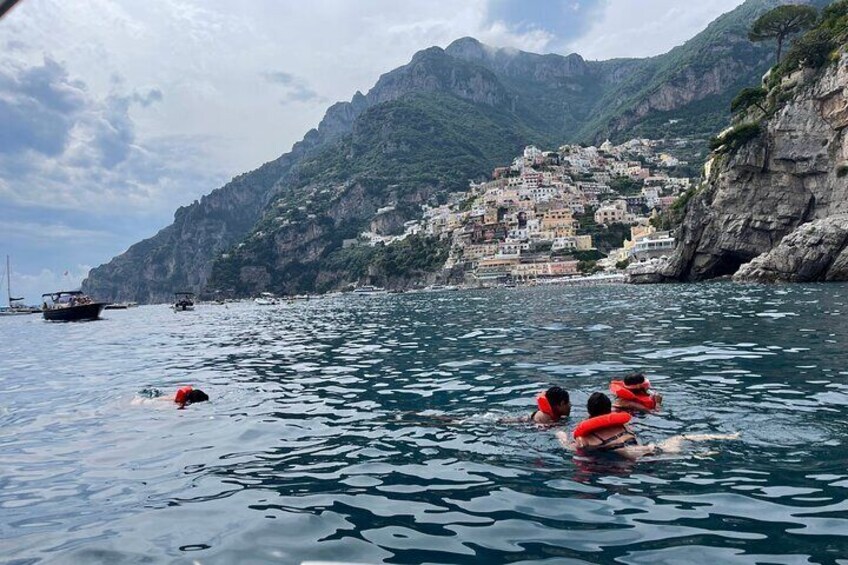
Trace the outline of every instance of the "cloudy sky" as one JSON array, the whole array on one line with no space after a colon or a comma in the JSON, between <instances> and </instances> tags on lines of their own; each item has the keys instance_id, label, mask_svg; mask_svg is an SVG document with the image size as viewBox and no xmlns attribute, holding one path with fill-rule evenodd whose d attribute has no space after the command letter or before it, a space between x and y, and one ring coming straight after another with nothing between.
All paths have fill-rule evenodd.
<instances>
[{"instance_id":1,"label":"cloudy sky","mask_svg":"<svg viewBox=\"0 0 848 565\"><path fill-rule=\"evenodd\" d=\"M34 302L42 292L78 285L87 271L169 224L175 209L224 184L227 180L285 152L319 121L328 104L349 99L357 89L366 92L381 74L407 62L416 51L469 35L494 46L511 46L534 52L579 53L588 59L655 56L688 39L742 0L706 0L695 3L665 0L313 0L307 3L293 0L73 0L22 0L0 23L0 253L13 255L13 290Z\"/></svg>"}]
</instances>

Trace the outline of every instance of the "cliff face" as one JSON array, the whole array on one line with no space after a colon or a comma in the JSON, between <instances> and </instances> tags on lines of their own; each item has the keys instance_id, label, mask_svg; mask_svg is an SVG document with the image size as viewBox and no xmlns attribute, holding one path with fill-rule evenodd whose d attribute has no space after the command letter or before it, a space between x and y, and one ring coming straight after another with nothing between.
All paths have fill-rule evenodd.
<instances>
[{"instance_id":1,"label":"cliff face","mask_svg":"<svg viewBox=\"0 0 848 565\"><path fill-rule=\"evenodd\" d=\"M291 154L265 165L248 175L242 175L188 207L182 207L175 212L174 222L153 237L136 244L108 263L91 270L82 287L83 291L99 298L114 301L163 302L172 299L174 291L191 290L197 291L205 285L211 271L211 255L226 250L243 238L256 223L274 190L278 179L288 173L294 160Z\"/></svg>"},{"instance_id":2,"label":"cliff face","mask_svg":"<svg viewBox=\"0 0 848 565\"><path fill-rule=\"evenodd\" d=\"M839 61L816 74L809 71L796 73L793 97L764 123L762 133L731 154L718 157L712 162L708 184L689 202L683 224L678 234L680 242L669 264L662 273L667 278L678 280L699 280L735 273L738 280L788 280L792 281L841 280L848 278L848 252L845 248L848 240L848 150L848 55L843 55Z\"/></svg>"}]
</instances>

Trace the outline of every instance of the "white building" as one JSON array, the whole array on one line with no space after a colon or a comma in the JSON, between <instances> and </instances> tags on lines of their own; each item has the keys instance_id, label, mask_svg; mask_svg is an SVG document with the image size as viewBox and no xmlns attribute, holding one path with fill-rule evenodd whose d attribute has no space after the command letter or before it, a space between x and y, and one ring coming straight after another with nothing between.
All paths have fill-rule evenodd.
<instances>
[{"instance_id":1,"label":"white building","mask_svg":"<svg viewBox=\"0 0 848 565\"><path fill-rule=\"evenodd\" d=\"M640 261L654 258L667 256L671 254L675 246L675 238L668 232L656 232L635 240L629 251L630 256L635 259Z\"/></svg>"},{"instance_id":2,"label":"white building","mask_svg":"<svg viewBox=\"0 0 848 565\"><path fill-rule=\"evenodd\" d=\"M658 187L654 186L643 186L641 192L645 199L646 206L650 209L657 207L659 204L660 192Z\"/></svg>"},{"instance_id":3,"label":"white building","mask_svg":"<svg viewBox=\"0 0 848 565\"><path fill-rule=\"evenodd\" d=\"M524 160L533 162L538 157L542 157L542 151L535 146L531 145L525 147L523 154Z\"/></svg>"},{"instance_id":4,"label":"white building","mask_svg":"<svg viewBox=\"0 0 848 565\"><path fill-rule=\"evenodd\" d=\"M631 223L635 220L635 216L627 212L627 202L624 200L617 200L612 203L598 208L594 215L595 223L602 225L607 225L615 223Z\"/></svg>"}]
</instances>

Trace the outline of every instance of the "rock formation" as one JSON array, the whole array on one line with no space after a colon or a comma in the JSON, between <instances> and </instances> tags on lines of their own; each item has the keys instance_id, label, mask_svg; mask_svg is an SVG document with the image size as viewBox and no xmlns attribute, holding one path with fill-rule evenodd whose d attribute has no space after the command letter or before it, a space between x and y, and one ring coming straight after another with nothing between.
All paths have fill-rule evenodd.
<instances>
[{"instance_id":1,"label":"rock formation","mask_svg":"<svg viewBox=\"0 0 848 565\"><path fill-rule=\"evenodd\" d=\"M705 186L689 202L683 224L678 232L679 244L671 260L661 273L666 280L701 280L736 273L736 280L841 280L844 276L845 218L848 212L848 140L845 133L848 126L848 55L843 54L839 60L816 73L801 70L786 80L784 87L791 90L791 98L762 125L762 133L729 154L717 156L710 164L710 175Z\"/></svg>"}]
</instances>

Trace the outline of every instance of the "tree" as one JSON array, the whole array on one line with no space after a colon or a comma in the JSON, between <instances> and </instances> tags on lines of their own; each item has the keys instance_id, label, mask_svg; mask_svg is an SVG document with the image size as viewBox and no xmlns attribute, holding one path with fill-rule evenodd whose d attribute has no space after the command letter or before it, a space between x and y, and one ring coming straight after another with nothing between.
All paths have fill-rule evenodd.
<instances>
[{"instance_id":1,"label":"tree","mask_svg":"<svg viewBox=\"0 0 848 565\"><path fill-rule=\"evenodd\" d=\"M787 72L791 72L800 66L804 66L812 68L818 68L824 65L829 59L831 53L837 46L828 30L822 29L817 29L806 34L794 42L792 47L789 51L781 66Z\"/></svg>"},{"instance_id":2,"label":"tree","mask_svg":"<svg viewBox=\"0 0 848 565\"><path fill-rule=\"evenodd\" d=\"M808 6L790 4L781 6L767 12L758 18L753 24L749 33L749 41L758 42L773 39L777 39L777 62L780 62L783 44L784 40L789 36L809 28L816 22L817 12L815 8Z\"/></svg>"},{"instance_id":3,"label":"tree","mask_svg":"<svg viewBox=\"0 0 848 565\"><path fill-rule=\"evenodd\" d=\"M750 88L745 88L731 101L731 111L734 112L744 110L753 105L760 109L764 113L768 113L762 104L767 95L767 91L763 88L759 87L752 87Z\"/></svg>"}]
</instances>

